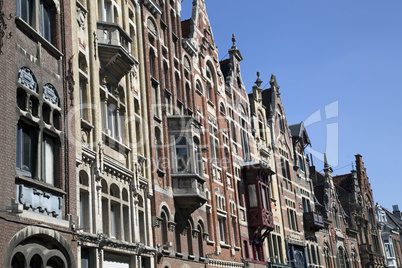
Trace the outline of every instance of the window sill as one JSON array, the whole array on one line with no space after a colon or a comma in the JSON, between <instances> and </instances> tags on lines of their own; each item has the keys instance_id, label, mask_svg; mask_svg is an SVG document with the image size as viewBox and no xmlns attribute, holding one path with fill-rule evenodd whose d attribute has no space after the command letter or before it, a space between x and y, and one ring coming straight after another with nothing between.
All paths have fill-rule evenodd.
<instances>
[{"instance_id":1,"label":"window sill","mask_svg":"<svg viewBox=\"0 0 402 268\"><path fill-rule=\"evenodd\" d=\"M203 94L200 90L196 89L196 91L195 89L196 93L200 95L201 96L203 96Z\"/></svg>"},{"instance_id":2,"label":"window sill","mask_svg":"<svg viewBox=\"0 0 402 268\"><path fill-rule=\"evenodd\" d=\"M202 262L206 262L206 258L204 257L199 257L199 261Z\"/></svg>"},{"instance_id":3,"label":"window sill","mask_svg":"<svg viewBox=\"0 0 402 268\"><path fill-rule=\"evenodd\" d=\"M54 186L32 178L27 177L21 174L20 175L18 170L16 176L16 181L20 181L27 185L33 186L38 188L41 189L45 189L50 192L59 194L60 195L66 195L66 192Z\"/></svg>"},{"instance_id":4,"label":"window sill","mask_svg":"<svg viewBox=\"0 0 402 268\"><path fill-rule=\"evenodd\" d=\"M183 258L184 254L180 252L177 252L175 253L176 257Z\"/></svg>"},{"instance_id":5,"label":"window sill","mask_svg":"<svg viewBox=\"0 0 402 268\"><path fill-rule=\"evenodd\" d=\"M157 168L157 172L160 177L166 176L165 175L166 173L167 172L161 169Z\"/></svg>"},{"instance_id":6,"label":"window sill","mask_svg":"<svg viewBox=\"0 0 402 268\"><path fill-rule=\"evenodd\" d=\"M119 149L123 148L125 151L127 153L131 151L131 149L127 146L121 142L110 136L104 132L102 132L103 139L106 141L105 144L110 147L115 149Z\"/></svg>"},{"instance_id":7,"label":"window sill","mask_svg":"<svg viewBox=\"0 0 402 268\"><path fill-rule=\"evenodd\" d=\"M33 28L22 19L18 16L15 19L16 24L31 35L43 45L43 47L53 54L57 59L59 59L64 55L59 50L43 37Z\"/></svg>"},{"instance_id":8,"label":"window sill","mask_svg":"<svg viewBox=\"0 0 402 268\"><path fill-rule=\"evenodd\" d=\"M231 246L221 241L220 245L223 249L224 248L230 249Z\"/></svg>"},{"instance_id":9,"label":"window sill","mask_svg":"<svg viewBox=\"0 0 402 268\"><path fill-rule=\"evenodd\" d=\"M209 105L215 108L215 106L213 102L209 99L208 98L207 102Z\"/></svg>"},{"instance_id":10,"label":"window sill","mask_svg":"<svg viewBox=\"0 0 402 268\"><path fill-rule=\"evenodd\" d=\"M151 75L150 80L151 78L152 85L159 86L159 81Z\"/></svg>"},{"instance_id":11,"label":"window sill","mask_svg":"<svg viewBox=\"0 0 402 268\"><path fill-rule=\"evenodd\" d=\"M236 251L240 251L242 249L238 246L234 246L234 248Z\"/></svg>"},{"instance_id":12,"label":"window sill","mask_svg":"<svg viewBox=\"0 0 402 268\"><path fill-rule=\"evenodd\" d=\"M206 241L207 245L215 246L213 245L215 245L215 241L209 240Z\"/></svg>"},{"instance_id":13,"label":"window sill","mask_svg":"<svg viewBox=\"0 0 402 268\"><path fill-rule=\"evenodd\" d=\"M94 126L86 120L82 118L81 119L81 127L85 128L83 129L91 130L95 127Z\"/></svg>"},{"instance_id":14,"label":"window sill","mask_svg":"<svg viewBox=\"0 0 402 268\"><path fill-rule=\"evenodd\" d=\"M195 258L195 256L193 255L188 254L188 259L190 259L194 260Z\"/></svg>"},{"instance_id":15,"label":"window sill","mask_svg":"<svg viewBox=\"0 0 402 268\"><path fill-rule=\"evenodd\" d=\"M158 122L159 123L163 122L162 121L162 120L158 115L154 115L154 120Z\"/></svg>"}]
</instances>

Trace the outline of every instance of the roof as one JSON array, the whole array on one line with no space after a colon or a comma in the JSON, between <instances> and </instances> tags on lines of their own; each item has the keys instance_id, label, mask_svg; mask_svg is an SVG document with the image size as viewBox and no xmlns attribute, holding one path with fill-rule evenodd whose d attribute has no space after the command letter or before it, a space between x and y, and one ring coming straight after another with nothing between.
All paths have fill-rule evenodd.
<instances>
[{"instance_id":1,"label":"roof","mask_svg":"<svg viewBox=\"0 0 402 268\"><path fill-rule=\"evenodd\" d=\"M183 38L189 38L191 30L191 19L186 19L188 20L181 21L182 35Z\"/></svg>"},{"instance_id":2,"label":"roof","mask_svg":"<svg viewBox=\"0 0 402 268\"><path fill-rule=\"evenodd\" d=\"M402 230L402 219L401 219L397 217L390 211L382 207L384 211L385 211L387 216L389 220L388 222L395 226L395 227L400 229L401 232Z\"/></svg>"},{"instance_id":3,"label":"roof","mask_svg":"<svg viewBox=\"0 0 402 268\"><path fill-rule=\"evenodd\" d=\"M353 183L351 183L352 179L353 179L351 175L353 175L350 173L348 174L341 175L335 176L333 178L333 182L338 186L344 190L345 192L349 193L353 192Z\"/></svg>"},{"instance_id":4,"label":"roof","mask_svg":"<svg viewBox=\"0 0 402 268\"><path fill-rule=\"evenodd\" d=\"M301 123L291 125L289 126L291 133L292 137L297 138L301 138L302 141L304 145L310 144L311 145L308 135L303 122L299 122Z\"/></svg>"}]
</instances>

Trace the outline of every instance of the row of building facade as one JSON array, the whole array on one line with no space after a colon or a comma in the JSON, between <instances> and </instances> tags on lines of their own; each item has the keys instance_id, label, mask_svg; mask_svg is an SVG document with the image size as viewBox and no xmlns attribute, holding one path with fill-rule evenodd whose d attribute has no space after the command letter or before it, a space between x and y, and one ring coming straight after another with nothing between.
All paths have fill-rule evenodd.
<instances>
[{"instance_id":1,"label":"row of building facade","mask_svg":"<svg viewBox=\"0 0 402 268\"><path fill-rule=\"evenodd\" d=\"M375 203L362 158L356 154L356 169L345 175L334 176L326 160L322 173L317 171L312 159L305 151L310 141L303 123L288 125L275 75L270 76L269 87L263 90L259 72L250 94L242 81L240 65L243 58L233 36L227 59L220 61L203 0L193 0L192 15L188 20L180 20L181 0L0 0L0 41L1 123L0 170L2 185L0 217L0 262L3 267L123 268L134 267L294 267L339 268L402 267L401 256L402 217L396 205L391 212Z\"/></svg>"}]
</instances>

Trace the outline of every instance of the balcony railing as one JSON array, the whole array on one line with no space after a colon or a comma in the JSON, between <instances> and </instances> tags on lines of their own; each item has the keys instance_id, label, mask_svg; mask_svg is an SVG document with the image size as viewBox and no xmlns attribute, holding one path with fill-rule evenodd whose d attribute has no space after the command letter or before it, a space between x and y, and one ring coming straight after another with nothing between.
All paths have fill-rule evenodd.
<instances>
[{"instance_id":1,"label":"balcony railing","mask_svg":"<svg viewBox=\"0 0 402 268\"><path fill-rule=\"evenodd\" d=\"M273 216L272 212L262 208L249 208L248 214L249 222L250 227L273 230L274 228L273 220Z\"/></svg>"},{"instance_id":2,"label":"balcony railing","mask_svg":"<svg viewBox=\"0 0 402 268\"><path fill-rule=\"evenodd\" d=\"M320 215L314 212L305 212L303 215L304 224L305 229L311 231L318 231L318 230L323 228L324 226L323 218L322 215Z\"/></svg>"},{"instance_id":3,"label":"balcony railing","mask_svg":"<svg viewBox=\"0 0 402 268\"><path fill-rule=\"evenodd\" d=\"M204 186L204 179L197 174L187 173L181 173L177 174L172 174L173 186L173 190L174 198L178 207L184 211L191 212L200 207L204 204L207 200L206 194Z\"/></svg>"},{"instance_id":4,"label":"balcony railing","mask_svg":"<svg viewBox=\"0 0 402 268\"><path fill-rule=\"evenodd\" d=\"M131 52L131 46L132 40L130 37L119 24L101 21L97 21L97 36L99 55L101 61L104 68L119 80L126 74L130 71L134 64L138 64L138 62L132 57Z\"/></svg>"}]
</instances>

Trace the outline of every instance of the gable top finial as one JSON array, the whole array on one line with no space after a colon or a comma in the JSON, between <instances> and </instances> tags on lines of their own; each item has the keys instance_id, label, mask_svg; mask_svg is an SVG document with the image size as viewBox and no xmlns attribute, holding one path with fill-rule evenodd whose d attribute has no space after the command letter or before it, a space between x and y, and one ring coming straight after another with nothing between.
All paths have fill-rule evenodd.
<instances>
[{"instance_id":1,"label":"gable top finial","mask_svg":"<svg viewBox=\"0 0 402 268\"><path fill-rule=\"evenodd\" d=\"M233 32L232 37L233 47L236 47L236 43L235 45L236 41L235 35Z\"/></svg>"},{"instance_id":2,"label":"gable top finial","mask_svg":"<svg viewBox=\"0 0 402 268\"><path fill-rule=\"evenodd\" d=\"M260 79L260 73L261 72L257 71L257 80L255 81L255 85L256 84L258 88L260 88L263 81Z\"/></svg>"}]
</instances>

